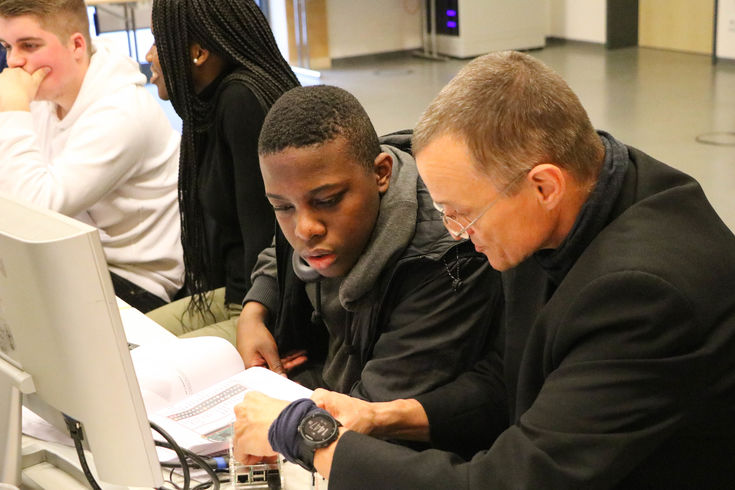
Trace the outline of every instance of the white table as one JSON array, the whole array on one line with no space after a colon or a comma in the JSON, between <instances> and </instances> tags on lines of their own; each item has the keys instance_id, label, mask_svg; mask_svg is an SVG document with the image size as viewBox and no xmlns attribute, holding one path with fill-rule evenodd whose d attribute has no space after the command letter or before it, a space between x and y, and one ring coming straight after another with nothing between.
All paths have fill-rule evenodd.
<instances>
[{"instance_id":1,"label":"white table","mask_svg":"<svg viewBox=\"0 0 735 490\"><path fill-rule=\"evenodd\" d=\"M24 435L22 439L23 454L34 454L39 461L23 470L21 490L87 490L90 488L78 479L82 478L76 453L73 447L51 442L43 441ZM282 465L284 485L284 490L328 490L328 482L316 474L312 485L312 475L298 466L287 462ZM127 487L102 483L103 490L151 490L132 487ZM94 462L91 454L87 452L88 462L94 473ZM221 490L231 490L232 486L228 484L222 484ZM164 478L168 477L168 470L163 470ZM78 472L77 478L71 474ZM183 483L179 479L178 484Z\"/></svg>"}]
</instances>

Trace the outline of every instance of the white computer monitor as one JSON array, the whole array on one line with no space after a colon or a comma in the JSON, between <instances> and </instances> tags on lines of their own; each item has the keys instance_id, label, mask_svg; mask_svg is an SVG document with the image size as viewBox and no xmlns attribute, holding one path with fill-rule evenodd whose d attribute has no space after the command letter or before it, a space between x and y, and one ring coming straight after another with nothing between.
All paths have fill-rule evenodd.
<instances>
[{"instance_id":1,"label":"white computer monitor","mask_svg":"<svg viewBox=\"0 0 735 490\"><path fill-rule=\"evenodd\" d=\"M96 229L71 218L27 204L0 194L0 391L0 416L0 444L5 435L6 445L0 447L1 481L18 479L18 469L11 462L17 459L20 420L19 393L36 391L22 396L23 404L58 427L65 429L60 412L82 422L86 441L92 453L99 479L108 483L140 487L161 486L162 477L150 429L123 329L105 258Z\"/></svg>"}]
</instances>

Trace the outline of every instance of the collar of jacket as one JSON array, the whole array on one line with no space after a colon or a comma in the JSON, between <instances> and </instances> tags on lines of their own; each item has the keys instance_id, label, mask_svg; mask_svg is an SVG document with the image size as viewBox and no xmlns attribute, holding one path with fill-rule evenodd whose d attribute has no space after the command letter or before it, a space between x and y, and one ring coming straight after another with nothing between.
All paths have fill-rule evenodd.
<instances>
[{"instance_id":1,"label":"collar of jacket","mask_svg":"<svg viewBox=\"0 0 735 490\"><path fill-rule=\"evenodd\" d=\"M535 253L534 257L555 284L559 285L582 253L602 229L610 222L614 206L621 191L625 175L629 165L629 155L627 147L605 132L598 132L605 148L605 158L596 184L589 197L583 206L570 232L559 247L553 250L542 250Z\"/></svg>"}]
</instances>

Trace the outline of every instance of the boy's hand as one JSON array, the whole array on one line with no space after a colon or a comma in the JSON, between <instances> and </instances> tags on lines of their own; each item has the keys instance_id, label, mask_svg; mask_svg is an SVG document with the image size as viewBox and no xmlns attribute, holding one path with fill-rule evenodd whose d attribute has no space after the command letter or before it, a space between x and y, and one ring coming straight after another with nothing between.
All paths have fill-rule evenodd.
<instances>
[{"instance_id":1,"label":"boy's hand","mask_svg":"<svg viewBox=\"0 0 735 490\"><path fill-rule=\"evenodd\" d=\"M293 369L307 362L308 358L306 350L296 350L298 351L293 351L284 356L281 360L281 364L285 372L288 373Z\"/></svg>"},{"instance_id":2,"label":"boy's hand","mask_svg":"<svg viewBox=\"0 0 735 490\"><path fill-rule=\"evenodd\" d=\"M5 68L0 74L0 112L11 111L30 111L30 104L35 98L41 83L50 71L49 67L41 67L32 74L28 73L21 68Z\"/></svg>"},{"instance_id":3,"label":"boy's hand","mask_svg":"<svg viewBox=\"0 0 735 490\"><path fill-rule=\"evenodd\" d=\"M237 347L246 368L257 366L266 367L277 373L285 375L285 371L281 362L277 346L273 337L264 322L267 315L267 309L261 304L253 301L247 303L238 319L237 332Z\"/></svg>"}]
</instances>

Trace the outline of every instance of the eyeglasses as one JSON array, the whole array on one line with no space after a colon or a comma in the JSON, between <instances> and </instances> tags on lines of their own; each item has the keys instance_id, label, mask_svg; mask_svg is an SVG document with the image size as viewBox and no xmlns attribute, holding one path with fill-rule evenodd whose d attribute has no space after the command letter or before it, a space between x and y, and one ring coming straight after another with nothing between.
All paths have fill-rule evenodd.
<instances>
[{"instance_id":1,"label":"eyeglasses","mask_svg":"<svg viewBox=\"0 0 735 490\"><path fill-rule=\"evenodd\" d=\"M454 238L469 239L469 235L468 230L472 227L483 217L485 213L497 203L518 180L526 174L530 170L525 170L512 179L498 194L490 203L483 208L477 216L464 226L456 219L449 216L445 213L443 206L433 201L434 208L441 214L443 224Z\"/></svg>"}]
</instances>

